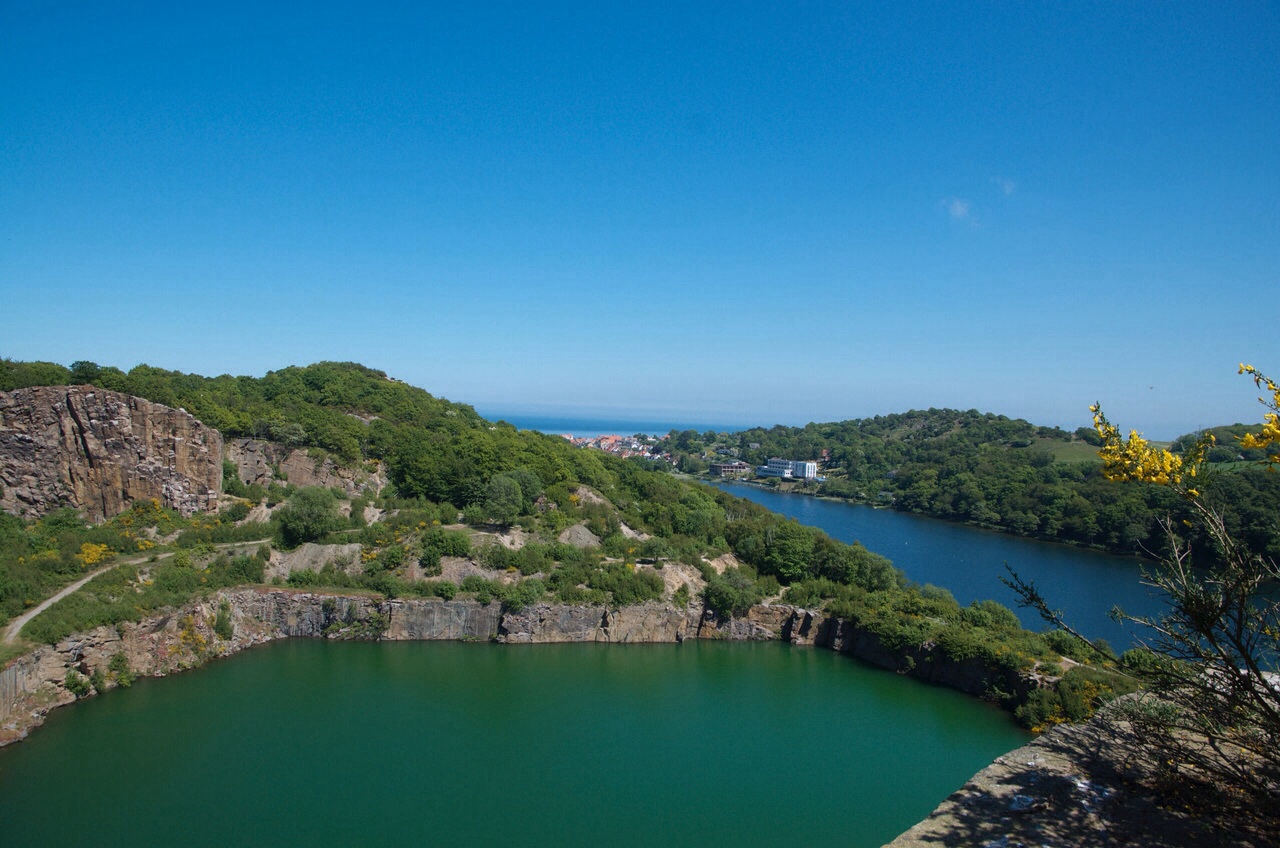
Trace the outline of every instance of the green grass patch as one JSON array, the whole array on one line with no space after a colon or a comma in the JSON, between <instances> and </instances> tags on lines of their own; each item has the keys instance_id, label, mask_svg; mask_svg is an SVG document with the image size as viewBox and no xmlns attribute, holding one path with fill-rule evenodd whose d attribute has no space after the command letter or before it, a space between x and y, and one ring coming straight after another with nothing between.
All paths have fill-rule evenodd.
<instances>
[{"instance_id":1,"label":"green grass patch","mask_svg":"<svg viewBox=\"0 0 1280 848\"><path fill-rule=\"evenodd\" d=\"M203 569L180 565L167 560L142 565L124 564L97 577L80 590L63 599L30 621L23 630L23 636L37 642L53 644L73 633L82 632L101 626L138 621L163 609L181 605L217 589L238 585L262 583L265 560L256 556L227 557L220 556Z\"/></svg>"},{"instance_id":2,"label":"green grass patch","mask_svg":"<svg viewBox=\"0 0 1280 848\"><path fill-rule=\"evenodd\" d=\"M1051 452L1055 462L1076 463L1100 463L1098 448L1083 441L1076 441L1066 442L1059 439L1041 438L1034 441L1033 448Z\"/></svg>"},{"instance_id":3,"label":"green grass patch","mask_svg":"<svg viewBox=\"0 0 1280 848\"><path fill-rule=\"evenodd\" d=\"M0 643L0 668L2 668L14 659L25 654L34 649L37 646L25 639L20 638L11 643Z\"/></svg>"}]
</instances>

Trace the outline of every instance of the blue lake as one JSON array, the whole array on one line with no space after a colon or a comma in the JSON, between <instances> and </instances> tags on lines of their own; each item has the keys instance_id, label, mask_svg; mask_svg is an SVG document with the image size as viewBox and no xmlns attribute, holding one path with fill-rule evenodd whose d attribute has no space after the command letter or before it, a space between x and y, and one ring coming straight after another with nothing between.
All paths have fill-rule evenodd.
<instances>
[{"instance_id":1,"label":"blue lake","mask_svg":"<svg viewBox=\"0 0 1280 848\"><path fill-rule=\"evenodd\" d=\"M1118 650L1136 643L1137 631L1113 622L1107 614L1116 605L1133 614L1150 615L1162 612L1162 599L1140 583L1142 560L1021 538L903 512L774 491L739 483L721 483L718 487L808 525L821 528L834 538L847 542L859 541L870 550L890 558L912 580L948 588L962 604L990 597L1014 609L1027 628L1040 631L1045 625L1034 611L1017 608L1015 594L1000 581L1007 563L1024 579L1033 581L1056 608L1064 610L1069 624L1092 638L1105 638Z\"/></svg>"}]
</instances>

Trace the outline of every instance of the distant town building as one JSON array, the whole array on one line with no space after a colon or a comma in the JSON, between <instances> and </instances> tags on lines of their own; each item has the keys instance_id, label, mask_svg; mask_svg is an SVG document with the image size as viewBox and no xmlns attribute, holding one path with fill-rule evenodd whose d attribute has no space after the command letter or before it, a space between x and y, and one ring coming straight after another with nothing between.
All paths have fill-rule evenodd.
<instances>
[{"instance_id":1,"label":"distant town building","mask_svg":"<svg viewBox=\"0 0 1280 848\"><path fill-rule=\"evenodd\" d=\"M710 464L710 472L714 475L721 477L730 477L749 473L751 469L750 465L739 460L735 460L730 462L716 462Z\"/></svg>"},{"instance_id":2,"label":"distant town building","mask_svg":"<svg viewBox=\"0 0 1280 848\"><path fill-rule=\"evenodd\" d=\"M801 479L812 480L817 478L817 463L813 461L791 461L791 473L793 477Z\"/></svg>"},{"instance_id":3,"label":"distant town building","mask_svg":"<svg viewBox=\"0 0 1280 848\"><path fill-rule=\"evenodd\" d=\"M791 461L779 458L769 458L767 465L757 467L757 475L764 477L789 478L792 476Z\"/></svg>"},{"instance_id":4,"label":"distant town building","mask_svg":"<svg viewBox=\"0 0 1280 848\"><path fill-rule=\"evenodd\" d=\"M757 467L757 476L790 479L817 480L817 463L813 461L795 461L779 458L771 458L766 465Z\"/></svg>"},{"instance_id":5,"label":"distant town building","mask_svg":"<svg viewBox=\"0 0 1280 848\"><path fill-rule=\"evenodd\" d=\"M567 434L563 436L577 447L589 448L613 454L624 458L637 457L674 464L670 454L663 452L648 440L630 436L621 436L613 434L577 438Z\"/></svg>"}]
</instances>

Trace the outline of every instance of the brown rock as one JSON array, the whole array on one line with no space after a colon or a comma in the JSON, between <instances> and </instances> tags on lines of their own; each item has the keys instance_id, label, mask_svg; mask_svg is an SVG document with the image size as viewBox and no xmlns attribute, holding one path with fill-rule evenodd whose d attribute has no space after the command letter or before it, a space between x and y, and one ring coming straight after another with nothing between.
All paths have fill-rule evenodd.
<instances>
[{"instance_id":1,"label":"brown rock","mask_svg":"<svg viewBox=\"0 0 1280 848\"><path fill-rule=\"evenodd\" d=\"M87 385L26 388L0 394L0 509L26 517L38 517L65 505L81 509L88 519L106 519L127 510L134 500L153 499L186 515L199 511L215 510L221 489L221 435L184 411Z\"/></svg>"},{"instance_id":2,"label":"brown rock","mask_svg":"<svg viewBox=\"0 0 1280 848\"><path fill-rule=\"evenodd\" d=\"M228 441L226 446L227 458L236 465L239 478L247 485L257 484L266 486L275 481L285 481L296 486L317 486L342 489L349 498L376 493L387 483L381 466L372 471L363 468L340 466L327 456L312 456L306 449L293 449L271 442L258 439L239 438Z\"/></svg>"},{"instance_id":3,"label":"brown rock","mask_svg":"<svg viewBox=\"0 0 1280 848\"><path fill-rule=\"evenodd\" d=\"M1027 745L997 759L939 805L931 815L891 842L887 848L945 848L952 846L1106 846L1113 848L1254 848L1273 843L1173 807L1147 784L1134 756L1135 744L1101 713L1087 724L1056 726Z\"/></svg>"}]
</instances>

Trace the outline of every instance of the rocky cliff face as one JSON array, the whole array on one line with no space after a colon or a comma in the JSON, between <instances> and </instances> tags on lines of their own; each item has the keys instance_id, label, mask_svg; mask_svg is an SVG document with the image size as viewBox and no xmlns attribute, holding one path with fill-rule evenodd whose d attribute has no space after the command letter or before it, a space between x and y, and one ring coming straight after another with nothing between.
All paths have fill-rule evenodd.
<instances>
[{"instance_id":1,"label":"rocky cliff face","mask_svg":"<svg viewBox=\"0 0 1280 848\"><path fill-rule=\"evenodd\" d=\"M691 631L696 633L698 618L695 614L691 624L689 611L666 604L654 602L615 610L589 606L556 605L538 604L517 612L509 612L503 616L497 636L500 641L514 643L592 642L681 642Z\"/></svg>"},{"instance_id":2,"label":"rocky cliff face","mask_svg":"<svg viewBox=\"0 0 1280 848\"><path fill-rule=\"evenodd\" d=\"M265 486L275 481L285 481L296 486L319 486L327 488L341 488L349 498L376 493L388 482L381 467L371 470L338 466L330 457L313 457L305 449L293 449L271 442L257 439L240 438L227 441L226 457L236 465L239 477L246 485L259 484Z\"/></svg>"},{"instance_id":3,"label":"rocky cliff face","mask_svg":"<svg viewBox=\"0 0 1280 848\"><path fill-rule=\"evenodd\" d=\"M35 518L66 504L81 509L89 519L109 518L127 509L134 500L151 498L184 514L215 509L221 486L222 436L185 412L133 397L88 386L30 387L0 394L0 510Z\"/></svg>"}]
</instances>

